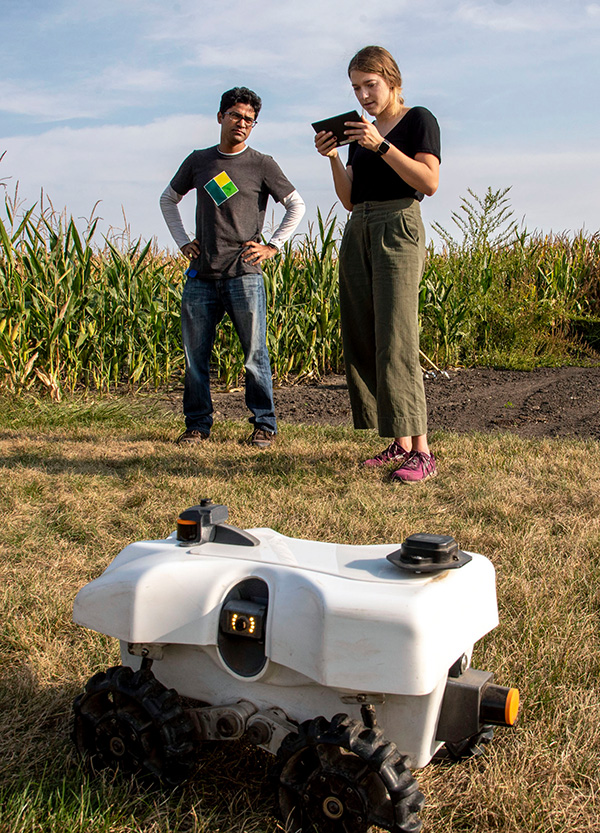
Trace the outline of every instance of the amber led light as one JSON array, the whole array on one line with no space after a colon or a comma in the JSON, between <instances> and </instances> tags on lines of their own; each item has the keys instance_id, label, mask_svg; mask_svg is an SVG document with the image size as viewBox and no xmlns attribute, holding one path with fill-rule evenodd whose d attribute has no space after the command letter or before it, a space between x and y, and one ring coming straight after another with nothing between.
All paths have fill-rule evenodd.
<instances>
[{"instance_id":1,"label":"amber led light","mask_svg":"<svg viewBox=\"0 0 600 833\"><path fill-rule=\"evenodd\" d=\"M232 631L240 632L247 631L250 635L254 634L256 627L256 621L254 616L241 615L237 613L232 613L230 624Z\"/></svg>"}]
</instances>

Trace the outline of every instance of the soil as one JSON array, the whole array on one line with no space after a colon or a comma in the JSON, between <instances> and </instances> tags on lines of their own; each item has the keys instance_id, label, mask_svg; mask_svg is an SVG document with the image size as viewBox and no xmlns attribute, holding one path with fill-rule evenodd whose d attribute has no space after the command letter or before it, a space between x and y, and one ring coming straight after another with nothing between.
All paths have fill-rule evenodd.
<instances>
[{"instance_id":1,"label":"soil","mask_svg":"<svg viewBox=\"0 0 600 833\"><path fill-rule=\"evenodd\" d=\"M429 432L442 429L461 433L509 431L525 437L561 437L600 438L600 368L563 367L530 371L497 370L484 368L449 370L448 377L439 373L433 378L426 378L425 385L429 416ZM275 390L276 413L281 422L329 425L352 424L345 377L331 375L317 382L282 387ZM215 419L242 419L248 416L242 389L230 392L213 391Z\"/></svg>"}]
</instances>

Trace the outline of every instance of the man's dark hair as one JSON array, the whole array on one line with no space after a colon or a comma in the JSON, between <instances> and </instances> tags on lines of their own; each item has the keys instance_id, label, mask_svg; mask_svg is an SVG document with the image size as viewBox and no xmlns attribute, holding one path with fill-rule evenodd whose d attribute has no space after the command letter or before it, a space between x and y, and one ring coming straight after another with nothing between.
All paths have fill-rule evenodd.
<instances>
[{"instance_id":1,"label":"man's dark hair","mask_svg":"<svg viewBox=\"0 0 600 833\"><path fill-rule=\"evenodd\" d=\"M253 91L245 87L236 87L223 93L220 104L219 113L224 114L235 104L240 103L249 105L254 109L255 119L258 117L262 104L261 98Z\"/></svg>"}]
</instances>

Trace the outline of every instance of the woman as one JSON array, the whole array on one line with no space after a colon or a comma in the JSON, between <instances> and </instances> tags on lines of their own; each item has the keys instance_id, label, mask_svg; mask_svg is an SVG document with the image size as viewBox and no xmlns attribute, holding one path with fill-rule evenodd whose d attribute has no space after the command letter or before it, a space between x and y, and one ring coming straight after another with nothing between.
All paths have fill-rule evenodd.
<instances>
[{"instance_id":1,"label":"woman","mask_svg":"<svg viewBox=\"0 0 600 833\"><path fill-rule=\"evenodd\" d=\"M377 428L381 437L394 437L390 445L363 464L370 467L396 464L391 479L404 483L417 483L436 474L436 464L427 442L427 412L419 356L418 295L425 257L425 238L419 204L424 195L433 195L439 186L440 136L437 121L426 108L404 106L400 71L393 57L383 47L367 46L351 59L348 72L358 103L374 121L346 122L346 134L352 141L346 168L340 159L333 134L322 131L315 136L316 150L330 160L335 190L343 206L351 213L340 248L340 304L346 371L355 429Z\"/></svg>"}]
</instances>

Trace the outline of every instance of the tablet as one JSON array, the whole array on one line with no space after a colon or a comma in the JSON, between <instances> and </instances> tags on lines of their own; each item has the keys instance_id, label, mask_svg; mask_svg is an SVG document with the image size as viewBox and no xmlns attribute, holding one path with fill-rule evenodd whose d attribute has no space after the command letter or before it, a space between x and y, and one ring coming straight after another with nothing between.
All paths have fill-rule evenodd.
<instances>
[{"instance_id":1,"label":"tablet","mask_svg":"<svg viewBox=\"0 0 600 833\"><path fill-rule=\"evenodd\" d=\"M361 118L356 110L348 112L313 123L312 126L316 133L323 131L328 131L333 133L336 138L338 146L348 144L353 141L344 134L345 126L345 122L360 122Z\"/></svg>"}]
</instances>

